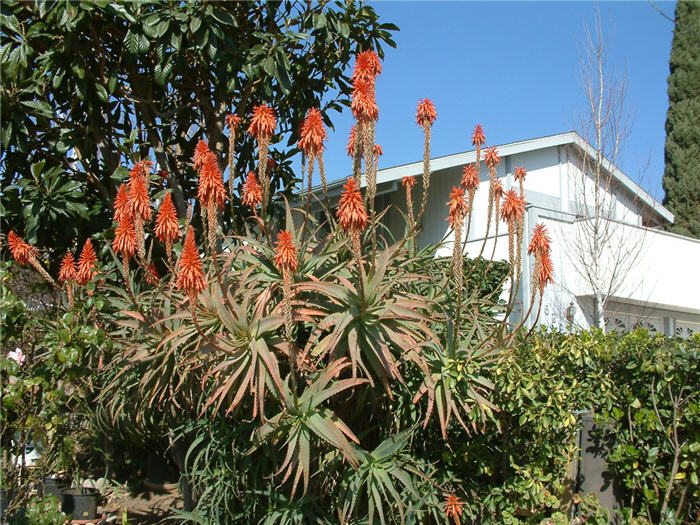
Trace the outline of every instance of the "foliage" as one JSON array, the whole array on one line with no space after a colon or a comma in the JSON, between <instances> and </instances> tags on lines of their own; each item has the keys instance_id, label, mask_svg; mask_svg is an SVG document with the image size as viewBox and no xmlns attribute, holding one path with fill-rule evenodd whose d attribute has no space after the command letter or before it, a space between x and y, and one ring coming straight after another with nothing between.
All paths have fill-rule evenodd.
<instances>
[{"instance_id":1,"label":"foliage","mask_svg":"<svg viewBox=\"0 0 700 525\"><path fill-rule=\"evenodd\" d=\"M83 411L92 404L92 392L89 379L90 371L99 355L108 345L105 333L94 326L83 324L87 309L59 313L54 306L30 310L10 286L18 281L17 269L4 264L0 274L1 281L3 330L1 341L2 348L20 353L19 359L10 353L0 355L0 374L2 378L0 413L3 422L0 432L2 455L2 488L11 488L14 495L12 507L27 501L29 482L37 482L46 474L60 470L72 472L79 477L79 467L76 462L77 430L85 420ZM26 465L23 452L28 445L34 447L42 454L37 464L30 468Z\"/></svg>"},{"instance_id":2,"label":"foliage","mask_svg":"<svg viewBox=\"0 0 700 525\"><path fill-rule=\"evenodd\" d=\"M172 190L181 216L196 190L195 174L189 163L195 144L202 137L217 151L227 151L225 115L233 112L242 118L244 127L237 134L238 178L254 167L253 139L243 132L253 106L265 101L273 106L283 124L271 141L273 145L289 138L288 146L296 142L299 125L308 108L318 105L328 125L333 111L349 104L348 62L355 53L368 48L382 52L382 45L394 45L390 33L398 29L392 24L381 24L373 7L354 2L163 2L156 0L141 2L52 2L43 0L36 2L5 1L0 7L0 54L3 82L0 100L2 123L2 215L7 226L24 232L30 241L63 253L75 236L84 238L110 228L111 202L127 172L123 165L154 155ZM286 191L295 177L290 166L296 148L275 149L272 187ZM237 198L226 221L237 221L245 212ZM220 160L221 169L228 163L226 154Z\"/></svg>"},{"instance_id":3,"label":"foliage","mask_svg":"<svg viewBox=\"0 0 700 525\"><path fill-rule=\"evenodd\" d=\"M697 2L681 1L676 3L674 36L672 43L668 84L669 106L666 123L665 162L665 169L662 183L665 193L663 204L675 214L674 224L670 226L671 231L684 235L700 238L700 143L700 132L695 124L700 113L700 40L700 6Z\"/></svg>"},{"instance_id":4,"label":"foliage","mask_svg":"<svg viewBox=\"0 0 700 525\"><path fill-rule=\"evenodd\" d=\"M282 212L276 216L265 214L265 136L258 143L263 200L251 199L251 210L223 229L216 221L216 204L199 202L198 218L205 227L204 257L196 243L193 207L173 227L187 232L187 242L161 247L136 206L150 213L151 196L144 163L132 168L129 199L117 229L134 234L110 244L111 234L103 235L97 274L81 285L67 277L60 287L67 296L33 322L37 330L28 330L23 307L6 300L6 317L18 319L24 330L11 332L28 348L29 364L3 357L6 374L32 384L33 395L69 384L73 395L61 400L64 412L84 411L103 434L168 446L180 470L186 508L178 516L198 523L433 523L477 520L486 523L559 523L576 510L580 521L602 523L606 513L590 498L580 498L570 472L578 453L576 441L580 410L591 410L603 421L613 421L618 439L610 464L632 491L625 509L627 516L687 520L697 510L698 416L696 393L699 338L688 342L651 338L644 331L631 335L528 333L507 321L517 294L501 299L504 278L516 290L522 256L513 253L525 213L513 214L508 231L512 267L485 260L465 261L458 231L472 216L461 188L452 190L449 209L453 254L450 264L432 259L439 246L414 248L424 206L415 216L408 204L404 237L396 240L383 236L382 213L373 211L376 188L372 118L376 108L372 81L380 69L378 57L371 52L358 57L353 99L360 138L354 152L354 176L360 181L364 160L366 189L363 197L357 183L349 180L341 197L329 195L322 176L323 203L310 194L291 207L280 192L273 192ZM205 181L225 193L222 176L210 163L218 154L200 147L192 163ZM423 173L430 174L429 122L423 126L426 148ZM15 415L7 420L25 434L35 427ZM19 261L44 270L28 246ZM533 288L532 305L547 283L541 271ZM488 213L494 214L495 192L490 187ZM536 257L549 259L549 243ZM32 406L41 407L43 399L28 398ZM497 153L489 148L491 168ZM76 275L87 274L82 261Z\"/></svg>"},{"instance_id":5,"label":"foliage","mask_svg":"<svg viewBox=\"0 0 700 525\"><path fill-rule=\"evenodd\" d=\"M32 497L27 503L25 512L18 513L9 520L10 525L54 525L64 523L71 518L70 516L60 511L60 502L56 496L51 495L43 498L36 496Z\"/></svg>"}]
</instances>

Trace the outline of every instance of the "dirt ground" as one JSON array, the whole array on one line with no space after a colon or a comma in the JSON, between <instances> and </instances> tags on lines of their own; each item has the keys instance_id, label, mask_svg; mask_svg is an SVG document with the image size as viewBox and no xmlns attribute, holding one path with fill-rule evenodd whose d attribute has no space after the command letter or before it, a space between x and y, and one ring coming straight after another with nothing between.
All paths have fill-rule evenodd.
<instances>
[{"instance_id":1,"label":"dirt ground","mask_svg":"<svg viewBox=\"0 0 700 525\"><path fill-rule=\"evenodd\" d=\"M123 509L127 509L127 518L130 525L165 523L167 518L172 515L171 508L182 509L182 499L177 488L166 491L148 491L136 493L130 493L116 489L109 494L107 500L102 506L102 512L110 516L117 516L116 523L120 525L123 513Z\"/></svg>"}]
</instances>

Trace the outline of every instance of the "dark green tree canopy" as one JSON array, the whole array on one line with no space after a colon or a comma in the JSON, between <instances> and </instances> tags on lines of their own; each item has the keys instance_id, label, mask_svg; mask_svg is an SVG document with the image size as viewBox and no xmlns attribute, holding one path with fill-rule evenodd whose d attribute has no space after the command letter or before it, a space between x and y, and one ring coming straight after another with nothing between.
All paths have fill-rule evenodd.
<instances>
[{"instance_id":1,"label":"dark green tree canopy","mask_svg":"<svg viewBox=\"0 0 700 525\"><path fill-rule=\"evenodd\" d=\"M666 123L665 166L663 185L665 192L664 204L675 214L675 224L669 228L676 233L700 238L700 125L700 41L700 2L679 0L676 5L674 34L670 60L670 75L668 81L669 108Z\"/></svg>"},{"instance_id":2,"label":"dark green tree canopy","mask_svg":"<svg viewBox=\"0 0 700 525\"><path fill-rule=\"evenodd\" d=\"M244 129L254 105L266 103L276 110L281 127L271 142L282 143L273 153L276 163L272 176L272 189L286 191L294 180L291 164L298 127L308 108L319 106L329 126L331 112L348 104L350 85L348 66L358 51L375 48L382 57L382 44L394 45L390 32L398 29L392 24L381 24L372 7L355 2L228 2L198 1L186 2L93 0L84 2L56 1L19 2L7 0L1 3L2 121L2 208L5 229L14 228L30 242L63 251L77 235L82 238L111 226L111 202L132 161L150 157L163 171L182 215L186 201L196 194L196 178L190 162L197 141L204 138L219 155L222 170L227 165L228 133L224 117L231 112L241 117ZM238 177L254 167L254 144L251 136L238 132L236 148Z\"/></svg>"}]
</instances>

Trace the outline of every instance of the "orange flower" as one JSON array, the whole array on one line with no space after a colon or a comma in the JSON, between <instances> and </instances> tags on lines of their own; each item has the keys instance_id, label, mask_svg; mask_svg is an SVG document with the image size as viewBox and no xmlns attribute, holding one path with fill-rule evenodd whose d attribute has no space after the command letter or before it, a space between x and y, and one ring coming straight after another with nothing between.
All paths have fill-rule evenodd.
<instances>
[{"instance_id":1,"label":"orange flower","mask_svg":"<svg viewBox=\"0 0 700 525\"><path fill-rule=\"evenodd\" d=\"M297 251L292 237L290 232L286 230L283 230L278 233L278 240L275 259L275 264L281 272L287 270L287 271L294 272L297 268Z\"/></svg>"},{"instance_id":2,"label":"orange flower","mask_svg":"<svg viewBox=\"0 0 700 525\"><path fill-rule=\"evenodd\" d=\"M365 80L374 81L377 76L381 73L382 69L380 60L376 52L369 50L360 53L357 55L352 77L353 82L360 80Z\"/></svg>"},{"instance_id":3,"label":"orange flower","mask_svg":"<svg viewBox=\"0 0 700 525\"><path fill-rule=\"evenodd\" d=\"M472 136L472 144L478 148L486 142L483 127L479 124L477 124L474 129Z\"/></svg>"},{"instance_id":4,"label":"orange flower","mask_svg":"<svg viewBox=\"0 0 700 525\"><path fill-rule=\"evenodd\" d=\"M254 210L262 201L262 189L254 172L250 171L247 176L242 188L242 202Z\"/></svg>"},{"instance_id":5,"label":"orange flower","mask_svg":"<svg viewBox=\"0 0 700 525\"><path fill-rule=\"evenodd\" d=\"M75 260L73 254L68 251L62 260L59 272L59 282L69 282L77 280L77 270Z\"/></svg>"},{"instance_id":6,"label":"orange flower","mask_svg":"<svg viewBox=\"0 0 700 525\"><path fill-rule=\"evenodd\" d=\"M25 265L29 263L31 259L37 257L37 252L35 248L23 241L20 237L16 235L14 231L9 231L7 238L10 251L16 262L22 265Z\"/></svg>"},{"instance_id":7,"label":"orange flower","mask_svg":"<svg viewBox=\"0 0 700 525\"><path fill-rule=\"evenodd\" d=\"M205 160L211 152L208 145L205 141L200 139L196 145L193 157L193 165L196 170L200 170L204 164Z\"/></svg>"},{"instance_id":8,"label":"orange flower","mask_svg":"<svg viewBox=\"0 0 700 525\"><path fill-rule=\"evenodd\" d=\"M126 216L130 216L131 212L129 204L129 196L127 186L124 182L119 187L114 202L114 210L113 221L119 222Z\"/></svg>"},{"instance_id":9,"label":"orange flower","mask_svg":"<svg viewBox=\"0 0 700 525\"><path fill-rule=\"evenodd\" d=\"M160 276L156 266L153 262L152 262L147 265L145 276L145 279L148 284L154 286L159 282Z\"/></svg>"},{"instance_id":10,"label":"orange flower","mask_svg":"<svg viewBox=\"0 0 700 525\"><path fill-rule=\"evenodd\" d=\"M78 261L77 280L78 284L85 285L92 280L95 274L95 269L97 265L97 258L90 239L88 238L83 247Z\"/></svg>"},{"instance_id":11,"label":"orange flower","mask_svg":"<svg viewBox=\"0 0 700 525\"><path fill-rule=\"evenodd\" d=\"M450 195L450 199L447 203L449 208L449 214L446 220L448 220L451 226L454 227L456 223L461 221L468 211L468 205L464 195L464 188L460 187L454 187Z\"/></svg>"},{"instance_id":12,"label":"orange flower","mask_svg":"<svg viewBox=\"0 0 700 525\"><path fill-rule=\"evenodd\" d=\"M355 150L355 144L357 128L357 124L354 124L351 129L348 141L346 148L348 156L353 157Z\"/></svg>"},{"instance_id":13,"label":"orange flower","mask_svg":"<svg viewBox=\"0 0 700 525\"><path fill-rule=\"evenodd\" d=\"M119 223L115 231L115 236L111 246L115 252L121 254L126 261L133 256L136 251L136 233L133 220L127 216L121 221Z\"/></svg>"},{"instance_id":14,"label":"orange flower","mask_svg":"<svg viewBox=\"0 0 700 525\"><path fill-rule=\"evenodd\" d=\"M241 118L240 117L233 114L228 114L230 115L227 115L225 120L226 124L229 128L232 131L238 128L240 124L241 120Z\"/></svg>"},{"instance_id":15,"label":"orange flower","mask_svg":"<svg viewBox=\"0 0 700 525\"><path fill-rule=\"evenodd\" d=\"M194 233L194 228L190 226L187 233L178 267L178 274L176 280L176 286L182 291L188 294L192 298L194 297L206 287L202 267L201 259L195 244Z\"/></svg>"},{"instance_id":16,"label":"orange flower","mask_svg":"<svg viewBox=\"0 0 700 525\"><path fill-rule=\"evenodd\" d=\"M496 179L493 182L493 188L494 196L498 202L503 196L504 194L504 189L500 180Z\"/></svg>"},{"instance_id":17,"label":"orange flower","mask_svg":"<svg viewBox=\"0 0 700 525\"><path fill-rule=\"evenodd\" d=\"M542 255L542 254L550 252L550 239L545 225L540 223L535 226L530 244L528 248L528 254Z\"/></svg>"},{"instance_id":18,"label":"orange flower","mask_svg":"<svg viewBox=\"0 0 700 525\"><path fill-rule=\"evenodd\" d=\"M337 216L342 228L348 232L360 232L365 228L368 220L361 193L359 188L354 178L350 176L344 186L344 190L339 201L339 205L337 211Z\"/></svg>"},{"instance_id":19,"label":"orange flower","mask_svg":"<svg viewBox=\"0 0 700 525\"><path fill-rule=\"evenodd\" d=\"M517 181L524 181L527 172L524 167L516 167L515 170L514 175L514 179Z\"/></svg>"},{"instance_id":20,"label":"orange flower","mask_svg":"<svg viewBox=\"0 0 700 525\"><path fill-rule=\"evenodd\" d=\"M512 189L505 193L504 201L501 210L501 218L506 222L517 221L525 212L525 199Z\"/></svg>"},{"instance_id":21,"label":"orange flower","mask_svg":"<svg viewBox=\"0 0 700 525\"><path fill-rule=\"evenodd\" d=\"M139 217L144 221L151 221L152 213L148 191L148 184L147 171L132 170L128 190L128 194L131 214L133 218Z\"/></svg>"},{"instance_id":22,"label":"orange flower","mask_svg":"<svg viewBox=\"0 0 700 525\"><path fill-rule=\"evenodd\" d=\"M410 189L414 186L416 182L415 177L411 176L406 176L408 177L403 177L401 182L404 188Z\"/></svg>"},{"instance_id":23,"label":"orange flower","mask_svg":"<svg viewBox=\"0 0 700 525\"><path fill-rule=\"evenodd\" d=\"M223 207L226 196L226 191L223 181L223 177L219 169L217 159L215 154L210 152L204 159L201 167L197 197L204 208L213 203L219 208Z\"/></svg>"},{"instance_id":24,"label":"orange flower","mask_svg":"<svg viewBox=\"0 0 700 525\"><path fill-rule=\"evenodd\" d=\"M497 149L493 146L486 148L485 159L484 157L485 162L489 168L493 169L500 164L501 159L498 155Z\"/></svg>"},{"instance_id":25,"label":"orange flower","mask_svg":"<svg viewBox=\"0 0 700 525\"><path fill-rule=\"evenodd\" d=\"M427 126L432 126L437 116L437 114L433 103L430 99L426 98L419 102L417 109L416 120L417 124L422 127Z\"/></svg>"},{"instance_id":26,"label":"orange flower","mask_svg":"<svg viewBox=\"0 0 700 525\"><path fill-rule=\"evenodd\" d=\"M367 80L358 79L354 84L352 95L351 110L356 119L360 122L368 122L377 120L379 111L375 98L375 92L373 83Z\"/></svg>"},{"instance_id":27,"label":"orange flower","mask_svg":"<svg viewBox=\"0 0 700 525\"><path fill-rule=\"evenodd\" d=\"M259 140L265 138L270 138L274 132L276 125L276 115L273 109L264 104L253 108L251 123L247 132L254 136Z\"/></svg>"},{"instance_id":28,"label":"orange flower","mask_svg":"<svg viewBox=\"0 0 700 525\"><path fill-rule=\"evenodd\" d=\"M303 151L305 155L309 157L317 155L321 153L323 149L323 143L326 139L327 135L323 121L321 112L316 108L311 108L307 113L306 117L301 126L300 133L301 137L298 143L299 148Z\"/></svg>"},{"instance_id":29,"label":"orange flower","mask_svg":"<svg viewBox=\"0 0 700 525\"><path fill-rule=\"evenodd\" d=\"M181 234L180 232L176 209L172 201L172 197L170 192L166 192L161 204L156 218L155 235L161 242L170 243L179 238Z\"/></svg>"},{"instance_id":30,"label":"orange flower","mask_svg":"<svg viewBox=\"0 0 700 525\"><path fill-rule=\"evenodd\" d=\"M540 294L544 290L545 286L549 283L553 283L553 266L550 255L547 251L540 256L538 268L538 272L537 279L539 286Z\"/></svg>"},{"instance_id":31,"label":"orange flower","mask_svg":"<svg viewBox=\"0 0 700 525\"><path fill-rule=\"evenodd\" d=\"M464 167L461 183L462 186L469 191L473 191L479 188L480 180L479 175L474 164L469 164Z\"/></svg>"},{"instance_id":32,"label":"orange flower","mask_svg":"<svg viewBox=\"0 0 700 525\"><path fill-rule=\"evenodd\" d=\"M445 513L446 517L452 517L458 519L461 515L463 511L462 508L464 503L460 501L458 497L453 494L450 494L445 497Z\"/></svg>"},{"instance_id":33,"label":"orange flower","mask_svg":"<svg viewBox=\"0 0 700 525\"><path fill-rule=\"evenodd\" d=\"M153 162L149 160L143 160L136 162L130 171L130 177L133 177L135 175L141 175L148 178Z\"/></svg>"},{"instance_id":34,"label":"orange flower","mask_svg":"<svg viewBox=\"0 0 700 525\"><path fill-rule=\"evenodd\" d=\"M374 153L375 157L383 156L383 149L380 145L376 144L374 146Z\"/></svg>"}]
</instances>

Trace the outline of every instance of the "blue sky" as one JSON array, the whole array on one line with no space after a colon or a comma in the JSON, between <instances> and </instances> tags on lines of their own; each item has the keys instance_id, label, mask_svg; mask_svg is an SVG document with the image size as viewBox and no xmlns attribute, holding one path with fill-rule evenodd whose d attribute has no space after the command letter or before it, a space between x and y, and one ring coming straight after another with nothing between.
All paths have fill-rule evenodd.
<instances>
[{"instance_id":1,"label":"blue sky","mask_svg":"<svg viewBox=\"0 0 700 525\"><path fill-rule=\"evenodd\" d=\"M483 125L489 146L568 131L575 128L575 115L586 103L578 78L580 44L584 42L584 21L593 26L596 6L600 11L611 67L628 70L628 107L634 115L633 128L617 165L656 197L662 198L661 178L663 173L664 126L668 104L667 91L668 63L674 25L645 1L608 2L468 2L383 1L371 3L383 21L395 23L402 30L395 35L397 49L387 48L382 73L377 80L377 99L380 110L376 141L385 149L379 168L419 161L422 156L422 130L415 125L415 109L419 98L430 97L435 104L439 116L433 128L432 157L471 150L469 137L476 122ZM351 173L351 162L344 149L353 120L349 110L333 117L336 130L330 132L325 157L329 181L344 177ZM654 4L673 17L674 2L658 2Z\"/></svg>"}]
</instances>

